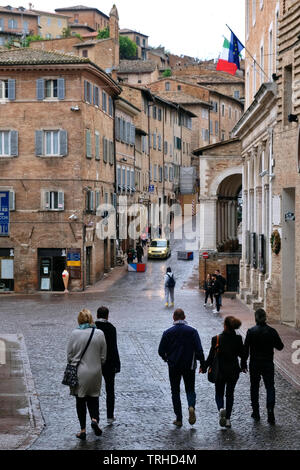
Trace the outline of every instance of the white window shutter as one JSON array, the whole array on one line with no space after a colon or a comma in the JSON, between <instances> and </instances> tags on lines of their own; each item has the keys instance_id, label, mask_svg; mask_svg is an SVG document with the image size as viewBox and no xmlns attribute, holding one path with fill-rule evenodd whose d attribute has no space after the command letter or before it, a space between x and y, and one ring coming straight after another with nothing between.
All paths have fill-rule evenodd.
<instances>
[{"instance_id":1,"label":"white window shutter","mask_svg":"<svg viewBox=\"0 0 300 470\"><path fill-rule=\"evenodd\" d=\"M43 209L50 209L50 191L44 191L43 204Z\"/></svg>"},{"instance_id":2,"label":"white window shutter","mask_svg":"<svg viewBox=\"0 0 300 470\"><path fill-rule=\"evenodd\" d=\"M59 191L58 194L58 209L60 210L64 210L64 193L63 191Z\"/></svg>"},{"instance_id":3,"label":"white window shutter","mask_svg":"<svg viewBox=\"0 0 300 470\"><path fill-rule=\"evenodd\" d=\"M13 156L18 156L18 131L13 130L11 131L10 132L10 155Z\"/></svg>"},{"instance_id":4,"label":"white window shutter","mask_svg":"<svg viewBox=\"0 0 300 470\"><path fill-rule=\"evenodd\" d=\"M9 193L9 209L10 211L14 211L15 209L15 192L12 190L10 190Z\"/></svg>"}]
</instances>

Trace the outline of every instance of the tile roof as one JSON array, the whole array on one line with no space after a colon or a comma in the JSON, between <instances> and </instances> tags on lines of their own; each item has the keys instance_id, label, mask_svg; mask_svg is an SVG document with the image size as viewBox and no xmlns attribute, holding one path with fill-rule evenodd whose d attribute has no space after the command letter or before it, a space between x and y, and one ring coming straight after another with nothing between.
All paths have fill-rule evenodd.
<instances>
[{"instance_id":1,"label":"tile roof","mask_svg":"<svg viewBox=\"0 0 300 470\"><path fill-rule=\"evenodd\" d=\"M120 73L142 73L153 72L157 67L157 65L155 61L147 60L121 60L119 66L117 70Z\"/></svg>"},{"instance_id":2,"label":"tile roof","mask_svg":"<svg viewBox=\"0 0 300 470\"><path fill-rule=\"evenodd\" d=\"M25 16L32 16L37 17L38 15L38 14L31 10L25 9L20 9L23 7L15 8L11 7L11 8L0 6L0 12L3 13L13 14L17 14Z\"/></svg>"},{"instance_id":3,"label":"tile roof","mask_svg":"<svg viewBox=\"0 0 300 470\"><path fill-rule=\"evenodd\" d=\"M190 95L183 93L179 91L171 91L167 92L157 92L158 95L168 100L175 102L179 104L200 104L210 106L210 103Z\"/></svg>"},{"instance_id":4,"label":"tile roof","mask_svg":"<svg viewBox=\"0 0 300 470\"><path fill-rule=\"evenodd\" d=\"M0 50L0 65L19 64L21 65L26 64L46 64L77 63L81 63L90 62L90 60L86 58L79 57L75 55L68 54L64 54L53 51L44 51L35 49L25 48L19 49Z\"/></svg>"}]
</instances>

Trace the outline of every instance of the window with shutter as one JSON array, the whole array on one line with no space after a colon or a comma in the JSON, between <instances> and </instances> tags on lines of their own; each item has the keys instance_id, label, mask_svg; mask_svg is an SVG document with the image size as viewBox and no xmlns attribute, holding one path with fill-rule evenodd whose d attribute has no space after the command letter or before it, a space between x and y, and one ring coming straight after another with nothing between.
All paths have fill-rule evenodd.
<instances>
[{"instance_id":1,"label":"window with shutter","mask_svg":"<svg viewBox=\"0 0 300 470\"><path fill-rule=\"evenodd\" d=\"M44 137L44 132L41 130L36 130L35 133L35 155L37 156L41 156L45 153L43 151L44 147L43 143Z\"/></svg>"},{"instance_id":2,"label":"window with shutter","mask_svg":"<svg viewBox=\"0 0 300 470\"><path fill-rule=\"evenodd\" d=\"M106 92L102 91L102 107L103 111L107 112L107 97Z\"/></svg>"},{"instance_id":3,"label":"window with shutter","mask_svg":"<svg viewBox=\"0 0 300 470\"><path fill-rule=\"evenodd\" d=\"M131 169L131 181L130 188L131 186L131 191L135 192L135 173L134 169Z\"/></svg>"},{"instance_id":4,"label":"window with shutter","mask_svg":"<svg viewBox=\"0 0 300 470\"><path fill-rule=\"evenodd\" d=\"M59 151L60 141L60 131L58 130L54 130L52 131L44 131L44 152L43 154L47 156L56 156L60 155Z\"/></svg>"},{"instance_id":5,"label":"window with shutter","mask_svg":"<svg viewBox=\"0 0 300 470\"><path fill-rule=\"evenodd\" d=\"M64 193L63 191L59 191L58 194L58 210L64 210Z\"/></svg>"},{"instance_id":6,"label":"window with shutter","mask_svg":"<svg viewBox=\"0 0 300 470\"><path fill-rule=\"evenodd\" d=\"M45 191L43 195L44 196L43 199L43 204L42 208L48 210L50 209L50 191Z\"/></svg>"},{"instance_id":7,"label":"window with shutter","mask_svg":"<svg viewBox=\"0 0 300 470\"><path fill-rule=\"evenodd\" d=\"M9 209L10 211L14 211L15 209L15 194L14 190L10 190L9 193Z\"/></svg>"},{"instance_id":8,"label":"window with shutter","mask_svg":"<svg viewBox=\"0 0 300 470\"><path fill-rule=\"evenodd\" d=\"M103 138L103 159L104 163L107 163L108 151L107 146L108 148L108 142L106 138L104 136Z\"/></svg>"},{"instance_id":9,"label":"window with shutter","mask_svg":"<svg viewBox=\"0 0 300 470\"><path fill-rule=\"evenodd\" d=\"M156 149L156 133L153 133L153 149Z\"/></svg>"},{"instance_id":10,"label":"window with shutter","mask_svg":"<svg viewBox=\"0 0 300 470\"><path fill-rule=\"evenodd\" d=\"M95 210L97 211L99 210L100 202L100 192L101 191L97 190L95 192Z\"/></svg>"},{"instance_id":11,"label":"window with shutter","mask_svg":"<svg viewBox=\"0 0 300 470\"><path fill-rule=\"evenodd\" d=\"M7 83L8 87L7 95L8 99L12 101L15 100L15 79L8 79Z\"/></svg>"},{"instance_id":12,"label":"window with shutter","mask_svg":"<svg viewBox=\"0 0 300 470\"><path fill-rule=\"evenodd\" d=\"M119 117L115 117L115 136L116 140L120 140L120 119Z\"/></svg>"},{"instance_id":13,"label":"window with shutter","mask_svg":"<svg viewBox=\"0 0 300 470\"><path fill-rule=\"evenodd\" d=\"M119 166L117 166L117 191L120 192L121 190L121 167Z\"/></svg>"},{"instance_id":14,"label":"window with shutter","mask_svg":"<svg viewBox=\"0 0 300 470\"><path fill-rule=\"evenodd\" d=\"M114 163L114 143L115 142L111 141L109 143L110 151L109 158L109 162L112 166Z\"/></svg>"},{"instance_id":15,"label":"window with shutter","mask_svg":"<svg viewBox=\"0 0 300 470\"><path fill-rule=\"evenodd\" d=\"M153 178L152 177L152 163L150 163L150 168L149 172L150 170L150 175L149 176L151 182Z\"/></svg>"},{"instance_id":16,"label":"window with shutter","mask_svg":"<svg viewBox=\"0 0 300 470\"><path fill-rule=\"evenodd\" d=\"M99 132L95 131L95 158L96 160L100 160L100 137Z\"/></svg>"},{"instance_id":17,"label":"window with shutter","mask_svg":"<svg viewBox=\"0 0 300 470\"><path fill-rule=\"evenodd\" d=\"M43 79L37 79L36 82L36 96L38 101L44 100L45 96L45 80Z\"/></svg>"},{"instance_id":18,"label":"window with shutter","mask_svg":"<svg viewBox=\"0 0 300 470\"><path fill-rule=\"evenodd\" d=\"M128 122L126 124L126 143L129 144L130 144L131 138L130 140L131 132L131 124L132 123Z\"/></svg>"},{"instance_id":19,"label":"window with shutter","mask_svg":"<svg viewBox=\"0 0 300 470\"><path fill-rule=\"evenodd\" d=\"M113 101L111 97L109 95L109 115L112 116L113 116Z\"/></svg>"},{"instance_id":20,"label":"window with shutter","mask_svg":"<svg viewBox=\"0 0 300 470\"><path fill-rule=\"evenodd\" d=\"M157 166L158 165L154 164L154 180L156 183L157 179Z\"/></svg>"},{"instance_id":21,"label":"window with shutter","mask_svg":"<svg viewBox=\"0 0 300 470\"><path fill-rule=\"evenodd\" d=\"M96 86L94 86L93 89L94 93L93 94L93 104L98 107L99 107L99 88Z\"/></svg>"},{"instance_id":22,"label":"window with shutter","mask_svg":"<svg viewBox=\"0 0 300 470\"><path fill-rule=\"evenodd\" d=\"M60 150L59 152L60 156L66 156L67 154L68 141L67 140L67 131L61 129L59 132L59 146Z\"/></svg>"},{"instance_id":23,"label":"window with shutter","mask_svg":"<svg viewBox=\"0 0 300 470\"><path fill-rule=\"evenodd\" d=\"M122 190L126 190L126 171L125 167L122 167Z\"/></svg>"},{"instance_id":24,"label":"window with shutter","mask_svg":"<svg viewBox=\"0 0 300 470\"><path fill-rule=\"evenodd\" d=\"M86 129L86 156L87 158L91 158L92 157L91 146L91 133L89 129Z\"/></svg>"},{"instance_id":25,"label":"window with shutter","mask_svg":"<svg viewBox=\"0 0 300 470\"><path fill-rule=\"evenodd\" d=\"M161 151L161 135L158 135L158 150Z\"/></svg>"}]
</instances>

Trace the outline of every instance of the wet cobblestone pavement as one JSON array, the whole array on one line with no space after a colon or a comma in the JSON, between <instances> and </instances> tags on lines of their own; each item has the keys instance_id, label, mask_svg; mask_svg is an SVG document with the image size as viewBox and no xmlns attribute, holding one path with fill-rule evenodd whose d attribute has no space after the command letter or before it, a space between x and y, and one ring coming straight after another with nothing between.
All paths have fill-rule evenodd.
<instances>
[{"instance_id":1,"label":"wet cobblestone pavement","mask_svg":"<svg viewBox=\"0 0 300 470\"><path fill-rule=\"evenodd\" d=\"M196 407L197 423L193 426L189 426L186 398L182 387L182 399L184 414L184 425L179 429L173 427L173 413L167 367L158 355L157 351L162 332L171 326L173 309L164 308L163 289L163 276L168 265L172 266L177 280L175 295L175 306L185 309L188 323L198 329L206 356L209 350L211 337L222 331L222 319L210 310L203 307L203 295L198 289L188 288L186 281L197 266L197 255L193 261L178 261L176 252L181 246L179 242L175 242L171 258L166 261L148 261L146 273L127 273L106 292L83 293L66 295L46 294L1 298L0 311L1 333L20 333L24 335L31 367L46 426L32 446L32 450L51 449L60 450L85 449L120 450L147 449L151 450L238 449L299 449L300 393L295 389L280 375L276 373L277 400L276 413L277 424L273 427L267 424L264 389L261 387L261 421L257 424L252 421L249 397L249 375L241 374L236 390L231 429L220 428L214 397L214 388L204 375L197 374L196 381L197 402ZM66 361L66 349L70 333L77 326L76 320L79 310L84 307L89 308L94 316L98 307L103 304L110 308L110 320L118 329L118 344L121 360L121 373L116 375L116 422L111 426L106 426L105 395L103 391L100 400L100 424L104 434L98 439L89 428L86 442L76 440L75 434L79 429L75 407L75 398L68 395L68 388L60 385Z\"/></svg>"}]
</instances>

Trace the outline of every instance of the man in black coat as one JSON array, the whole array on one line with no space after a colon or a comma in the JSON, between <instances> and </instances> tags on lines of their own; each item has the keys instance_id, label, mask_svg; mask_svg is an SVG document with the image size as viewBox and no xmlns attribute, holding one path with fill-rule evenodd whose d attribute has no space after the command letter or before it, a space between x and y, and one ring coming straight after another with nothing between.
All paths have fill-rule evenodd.
<instances>
[{"instance_id":1,"label":"man in black coat","mask_svg":"<svg viewBox=\"0 0 300 470\"><path fill-rule=\"evenodd\" d=\"M172 423L180 428L182 425L182 409L180 395L180 383L182 377L184 381L189 410L189 422L192 426L196 422L195 407L196 400L195 385L195 373L197 360L200 361L202 373L205 373L205 360L200 338L196 329L189 326L185 320L185 315L183 309L176 309L173 315L174 325L164 332L160 342L158 352L162 359L168 363L173 407L177 419Z\"/></svg>"},{"instance_id":2,"label":"man in black coat","mask_svg":"<svg viewBox=\"0 0 300 470\"><path fill-rule=\"evenodd\" d=\"M280 351L284 346L276 330L266 324L266 313L264 309L258 309L255 313L256 326L248 329L244 345L245 352L246 361L250 353L250 362L249 366L250 376L250 386L251 402L253 410L252 416L254 420L260 421L259 406L259 386L261 377L262 377L266 388L267 400L268 421L271 425L275 423L274 409L275 403L274 367L273 357L275 348Z\"/></svg>"},{"instance_id":3,"label":"man in black coat","mask_svg":"<svg viewBox=\"0 0 300 470\"><path fill-rule=\"evenodd\" d=\"M119 372L121 367L117 344L117 337L116 328L108 321L109 309L104 306L98 308L97 315L98 320L95 323L98 329L102 330L104 334L107 346L107 356L106 361L102 367L102 374L104 378L106 387L107 420L108 424L112 424L115 419L114 416L115 394L114 390L115 378L115 374Z\"/></svg>"}]
</instances>

